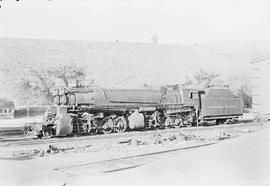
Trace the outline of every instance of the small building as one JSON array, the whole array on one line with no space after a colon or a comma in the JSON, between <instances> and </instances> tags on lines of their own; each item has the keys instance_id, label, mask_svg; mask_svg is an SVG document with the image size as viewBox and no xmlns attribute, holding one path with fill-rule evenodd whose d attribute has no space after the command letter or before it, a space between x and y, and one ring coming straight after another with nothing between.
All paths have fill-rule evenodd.
<instances>
[{"instance_id":1,"label":"small building","mask_svg":"<svg viewBox=\"0 0 270 186\"><path fill-rule=\"evenodd\" d=\"M14 118L14 114L15 106L13 101L10 101L6 99L1 99L0 97L0 119L12 119Z\"/></svg>"},{"instance_id":2,"label":"small building","mask_svg":"<svg viewBox=\"0 0 270 186\"><path fill-rule=\"evenodd\" d=\"M263 57L259 57L252 60L251 64L252 84L252 106L253 112L260 114L261 117L265 118L270 119L270 96L269 98L270 92L270 82L269 84L270 76L270 72L269 74L270 68L270 56L261 56Z\"/></svg>"}]
</instances>

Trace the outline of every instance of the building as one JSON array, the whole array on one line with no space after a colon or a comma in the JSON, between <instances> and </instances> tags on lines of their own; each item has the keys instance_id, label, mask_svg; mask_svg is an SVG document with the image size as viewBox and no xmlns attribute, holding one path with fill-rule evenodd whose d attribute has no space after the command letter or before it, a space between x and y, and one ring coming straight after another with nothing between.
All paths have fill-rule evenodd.
<instances>
[{"instance_id":1,"label":"building","mask_svg":"<svg viewBox=\"0 0 270 186\"><path fill-rule=\"evenodd\" d=\"M0 119L13 119L14 117L14 113L15 107L14 102L10 101L6 99L1 99L0 97Z\"/></svg>"},{"instance_id":2,"label":"building","mask_svg":"<svg viewBox=\"0 0 270 186\"><path fill-rule=\"evenodd\" d=\"M265 118L270 119L270 56L264 56L259 58L253 59L250 65L251 72L252 78L252 106L253 112L260 114L261 117Z\"/></svg>"}]
</instances>

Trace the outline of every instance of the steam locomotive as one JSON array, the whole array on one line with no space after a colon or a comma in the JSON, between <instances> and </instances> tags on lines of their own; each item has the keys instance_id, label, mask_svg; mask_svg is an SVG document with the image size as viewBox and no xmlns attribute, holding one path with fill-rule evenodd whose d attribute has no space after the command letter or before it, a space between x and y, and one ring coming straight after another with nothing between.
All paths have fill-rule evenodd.
<instances>
[{"instance_id":1,"label":"steam locomotive","mask_svg":"<svg viewBox=\"0 0 270 186\"><path fill-rule=\"evenodd\" d=\"M194 125L198 125L220 123L229 123L237 121L238 117L243 114L243 107L242 100L234 96L230 89L226 87L214 87L203 90L185 88L176 85L167 88L155 90L149 89L106 89L96 86L55 89L53 95L56 111L51 112L47 112L46 116L40 127L41 129L36 133L40 137L51 137L55 135L90 134L94 134L101 133L106 134L114 132L120 133L128 130L132 130L173 127L176 128L185 126L190 127Z\"/></svg>"}]
</instances>

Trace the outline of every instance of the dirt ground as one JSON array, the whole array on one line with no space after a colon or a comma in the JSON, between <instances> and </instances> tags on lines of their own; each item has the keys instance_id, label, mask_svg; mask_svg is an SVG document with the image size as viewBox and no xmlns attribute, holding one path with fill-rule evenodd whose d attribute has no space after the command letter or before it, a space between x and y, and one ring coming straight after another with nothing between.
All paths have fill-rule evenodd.
<instances>
[{"instance_id":1,"label":"dirt ground","mask_svg":"<svg viewBox=\"0 0 270 186\"><path fill-rule=\"evenodd\" d=\"M87 185L90 183L96 185L112 185L123 186L128 184L132 186L143 185L166 185L205 186L217 186L270 186L270 180L269 174L270 170L270 128L265 128L267 129L244 135L209 146L188 151L175 153L173 156L168 156L160 157L158 161L152 162L146 165L130 169L115 172L107 174L98 174L91 176L86 175L82 176L74 177L75 178L67 181L67 185Z\"/></svg>"},{"instance_id":2,"label":"dirt ground","mask_svg":"<svg viewBox=\"0 0 270 186\"><path fill-rule=\"evenodd\" d=\"M269 123L256 123L249 125L234 125L223 127L210 128L203 130L184 131L179 130L175 131L171 130L167 132L154 131L150 132L146 135L137 135L113 138L108 137L103 139L86 138L80 141L74 140L55 142L51 144L47 142L36 144L24 144L19 141L11 144L0 143L0 177L1 181L0 185L70 185L78 178L89 178L89 181L93 177L111 174L115 174L115 172L123 172L130 169L135 169L156 163L163 159L172 158L183 154L192 152L196 153L196 149L204 149L215 146L217 147L225 141L230 141L245 136L251 135L262 131L269 130L270 126ZM197 159L201 159L199 155Z\"/></svg>"}]
</instances>

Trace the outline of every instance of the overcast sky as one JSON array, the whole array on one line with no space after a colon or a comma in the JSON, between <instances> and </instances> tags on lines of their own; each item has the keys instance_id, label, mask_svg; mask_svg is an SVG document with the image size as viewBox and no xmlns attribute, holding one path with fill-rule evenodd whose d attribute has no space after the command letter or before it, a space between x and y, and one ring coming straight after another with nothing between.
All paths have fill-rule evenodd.
<instances>
[{"instance_id":1,"label":"overcast sky","mask_svg":"<svg viewBox=\"0 0 270 186\"><path fill-rule=\"evenodd\" d=\"M158 36L160 42L165 43L180 43L187 44L209 42L219 40L239 40L270 39L270 0L50 0L21 0L18 2L14 0L2 0L0 12L0 37L10 37L52 39L88 40L103 41L116 41L149 42L154 35Z\"/></svg>"}]
</instances>

